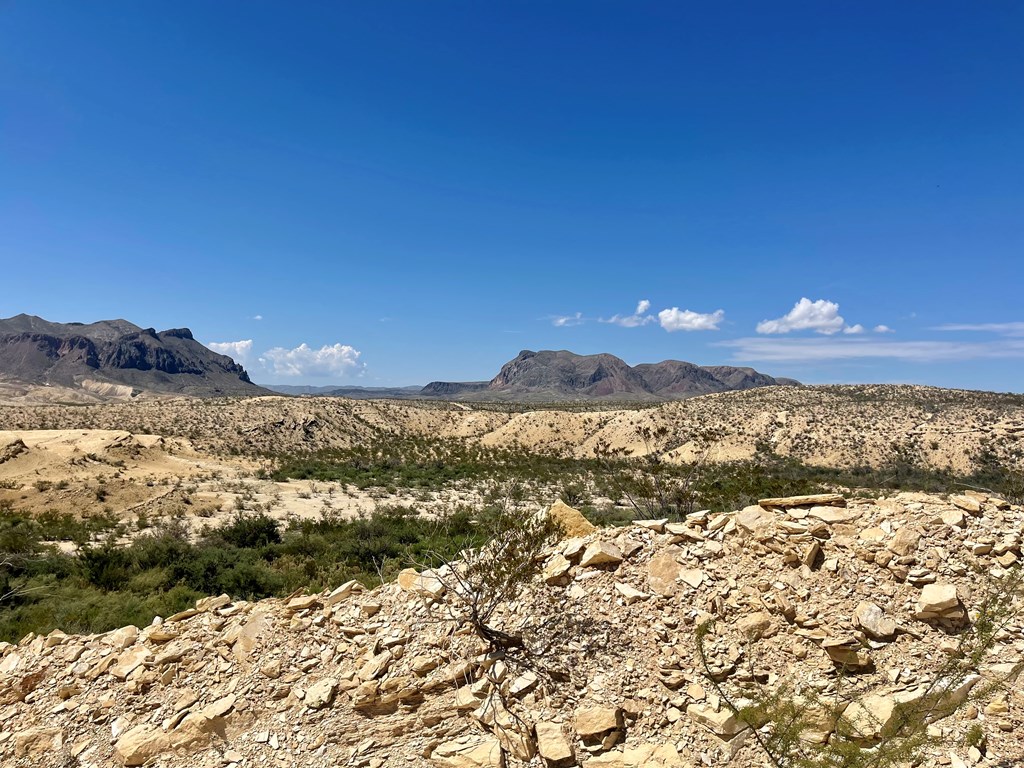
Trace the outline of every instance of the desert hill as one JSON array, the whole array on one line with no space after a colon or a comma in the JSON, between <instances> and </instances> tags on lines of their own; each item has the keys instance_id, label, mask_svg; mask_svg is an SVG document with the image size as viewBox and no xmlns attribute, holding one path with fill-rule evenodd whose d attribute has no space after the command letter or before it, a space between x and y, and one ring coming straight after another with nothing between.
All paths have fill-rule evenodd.
<instances>
[{"instance_id":1,"label":"desert hill","mask_svg":"<svg viewBox=\"0 0 1024 768\"><path fill-rule=\"evenodd\" d=\"M653 401L680 399L705 394L758 387L798 384L791 379L777 379L748 368L721 366L702 367L688 362L669 360L660 363L631 366L612 354L579 355L565 350L524 351L506 364L490 382L432 382L422 389L421 396L463 400L503 400L519 402L554 402L572 400Z\"/></svg>"},{"instance_id":2,"label":"desert hill","mask_svg":"<svg viewBox=\"0 0 1024 768\"><path fill-rule=\"evenodd\" d=\"M110 320L87 324L50 322L38 317L23 314L0 320L0 379L6 392L30 396L33 388L50 387L69 392L72 399L125 399L141 393L199 396L251 396L266 393L263 389L251 383L245 370L227 356L216 354L195 340L187 327L159 332L152 328L144 329L124 320Z\"/></svg>"},{"instance_id":3,"label":"desert hill","mask_svg":"<svg viewBox=\"0 0 1024 768\"><path fill-rule=\"evenodd\" d=\"M368 768L503 768L569 766L588 768L688 768L723 765L751 768L768 765L748 730L721 697L741 702L760 684L769 693L791 684L809 708L809 740L824 741L839 729L867 748L897 724L901 707L928 706L933 713L929 732L941 742L925 747L924 765L1011 766L1024 761L1024 699L1012 681L1024 654L1024 632L1018 616L1007 621L978 663L952 677L945 659L956 653L957 638L987 599L981 572L1005 581L1021 554L1022 508L980 493L950 497L905 493L875 500L774 500L740 510L694 514L681 523L647 521L624 528L596 530L556 544L544 551L543 572L497 611L492 622L507 634L524 638L524 652L489 652L467 627L451 571L403 572L398 580L369 591L354 581L314 594L248 602L213 596L178 614L94 636L54 631L0 646L0 761L11 768L116 765L178 767L347 765ZM717 620L704 642L708 668L698 658L696 626L709 618ZM943 708L971 695L980 696L948 717ZM842 724L824 706L841 700Z\"/></svg>"},{"instance_id":4,"label":"desert hill","mask_svg":"<svg viewBox=\"0 0 1024 768\"><path fill-rule=\"evenodd\" d=\"M117 429L139 434L187 437L199 451L255 455L304 452L371 444L401 436L463 440L488 446L589 458L599 443L635 456L657 451L670 460L690 460L707 452L711 461L747 459L766 449L819 466L881 465L900 457L931 467L969 471L985 452L1017 464L1024 449L1024 396L900 385L769 387L701 396L642 408L541 408L437 402L410 402L319 397L268 397L197 401L185 399L98 404L73 407L53 405L12 405L0 408L0 429Z\"/></svg>"}]
</instances>

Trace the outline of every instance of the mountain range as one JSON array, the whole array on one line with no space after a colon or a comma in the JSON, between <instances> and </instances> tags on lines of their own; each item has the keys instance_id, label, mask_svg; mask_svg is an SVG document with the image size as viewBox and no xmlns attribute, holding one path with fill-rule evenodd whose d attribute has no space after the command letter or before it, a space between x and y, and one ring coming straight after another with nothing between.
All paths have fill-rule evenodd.
<instances>
[{"instance_id":1,"label":"mountain range","mask_svg":"<svg viewBox=\"0 0 1024 768\"><path fill-rule=\"evenodd\" d=\"M579 355L568 351L522 351L489 381L461 382L435 381L426 385L390 388L342 386L258 386L251 381L243 366L197 342L187 327L157 332L121 319L89 323L55 323L29 314L0 320L0 382L86 393L101 399L131 397L141 393L195 396L259 396L276 392L291 395L348 397L362 399L429 399L462 401L559 402L580 400L629 401L665 401L719 392L798 383L788 379L777 379L749 368L699 365L675 360L631 366L612 354Z\"/></svg>"},{"instance_id":2,"label":"mountain range","mask_svg":"<svg viewBox=\"0 0 1024 768\"><path fill-rule=\"evenodd\" d=\"M458 382L436 381L421 387L382 388L267 386L271 390L292 395L349 397L353 398L430 399L470 401L557 402L579 400L640 401L664 401L720 392L799 383L791 379L775 378L747 367L703 366L676 360L631 366L612 354L579 355L568 351L524 351L503 366L491 381Z\"/></svg>"},{"instance_id":3,"label":"mountain range","mask_svg":"<svg viewBox=\"0 0 1024 768\"><path fill-rule=\"evenodd\" d=\"M194 339L190 329L180 328L158 332L152 328L142 328L124 320L107 320L88 324L51 322L32 315L22 315L0 320L0 379L34 385L86 390L95 394L124 397L144 392L199 396L250 396L270 394L266 390L252 383L244 369L229 357L215 353Z\"/></svg>"}]
</instances>

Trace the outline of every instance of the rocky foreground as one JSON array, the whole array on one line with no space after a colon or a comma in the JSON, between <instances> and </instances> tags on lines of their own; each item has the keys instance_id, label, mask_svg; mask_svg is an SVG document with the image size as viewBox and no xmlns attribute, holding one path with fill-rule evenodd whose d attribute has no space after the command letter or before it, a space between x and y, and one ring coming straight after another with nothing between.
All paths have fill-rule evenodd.
<instances>
[{"instance_id":1,"label":"rocky foreground","mask_svg":"<svg viewBox=\"0 0 1024 768\"><path fill-rule=\"evenodd\" d=\"M424 766L466 768L531 765L630 768L644 766L765 765L747 729L724 704L697 659L696 626L710 615L717 621L706 643L711 674L736 698L754 679L772 687L785 683L848 703L845 716L864 745L871 745L891 727L896 705L935 695L953 700L984 692L929 728L942 742L931 748L926 765L1016 765L1024 761L1024 695L1015 683L989 690L985 681L1005 679L1024 658L1022 618L1010 618L975 675L930 686L990 586L1010 579L1020 557L1024 510L980 493L950 497L905 493L884 500L782 499L726 514L697 513L681 524L649 520L624 529L577 530L546 556L543 574L493 622L506 632L523 631L537 657L526 666L498 654L484 655L474 633L450 619L444 579L408 571L397 581L369 591L352 582L327 593L248 603L215 596L178 615L92 637L51 634L0 647L0 763L6 766L358 766ZM836 724L823 717L813 739L826 740Z\"/></svg>"}]
</instances>

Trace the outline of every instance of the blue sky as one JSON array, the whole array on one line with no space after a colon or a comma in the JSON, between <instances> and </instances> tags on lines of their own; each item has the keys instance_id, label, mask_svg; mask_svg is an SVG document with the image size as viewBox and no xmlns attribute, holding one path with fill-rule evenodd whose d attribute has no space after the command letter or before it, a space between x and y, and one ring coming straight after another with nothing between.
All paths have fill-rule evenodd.
<instances>
[{"instance_id":1,"label":"blue sky","mask_svg":"<svg viewBox=\"0 0 1024 768\"><path fill-rule=\"evenodd\" d=\"M634 363L674 358L705 364L741 364L811 382L909 382L998 390L1024 391L1024 312L1020 271L1024 242L1024 6L1016 2L797 3L453 2L65 2L0 0L0 317L25 312L64 322L120 317L154 328L189 326L203 342L224 344L258 382L387 385L488 378L522 348L610 352Z\"/></svg>"}]
</instances>

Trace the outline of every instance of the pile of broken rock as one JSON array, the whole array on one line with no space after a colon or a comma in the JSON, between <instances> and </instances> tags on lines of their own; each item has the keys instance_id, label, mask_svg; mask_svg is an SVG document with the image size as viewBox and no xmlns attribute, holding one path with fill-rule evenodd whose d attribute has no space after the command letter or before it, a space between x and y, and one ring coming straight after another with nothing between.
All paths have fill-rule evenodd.
<instances>
[{"instance_id":1,"label":"pile of broken rock","mask_svg":"<svg viewBox=\"0 0 1024 768\"><path fill-rule=\"evenodd\" d=\"M983 597L986 579L1006 579L1021 556L1022 509L979 493L949 498L905 492L890 498L848 500L835 496L770 499L737 512L699 512L679 522L642 521L624 528L593 530L561 542L547 555L541 575L495 617L497 627L529 638L537 664L523 666L483 649L470 628L455 621L444 574L405 572L397 581L369 591L353 581L324 593L246 604L224 596L205 599L181 614L95 636L71 636L57 631L0 647L0 763L6 766L267 766L421 766L477 768L524 765L611 768L765 764L746 726L722 700L719 689L739 697L755 681L843 699L855 734L867 747L885 735L900 705L929 694L960 700L973 689L987 693L930 726L939 739L928 765L1006 765L1024 761L1023 696L1013 685L990 689L977 681L1005 679L1024 656L1024 633L1019 619L1005 623L989 656L972 675L945 686L933 678ZM716 621L705 642L708 674L698 660L695 627L709 617ZM824 718L810 739L829 739L836 723ZM984 736L965 747L964 735L979 728Z\"/></svg>"}]
</instances>

